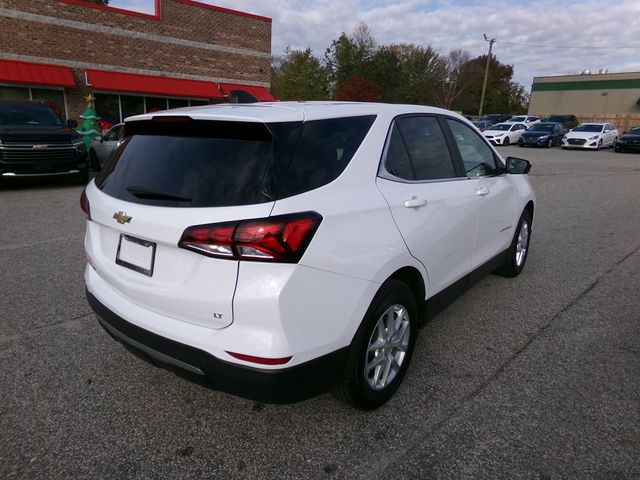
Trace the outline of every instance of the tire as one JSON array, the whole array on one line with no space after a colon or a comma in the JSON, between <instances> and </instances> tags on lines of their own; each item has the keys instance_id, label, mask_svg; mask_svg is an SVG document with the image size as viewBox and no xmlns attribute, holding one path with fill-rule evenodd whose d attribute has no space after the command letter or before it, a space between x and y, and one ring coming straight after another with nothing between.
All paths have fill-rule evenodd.
<instances>
[{"instance_id":1,"label":"tire","mask_svg":"<svg viewBox=\"0 0 640 480\"><path fill-rule=\"evenodd\" d=\"M410 288L400 281L391 279L384 283L376 294L351 344L339 385L332 392L337 399L355 408L366 410L371 410L380 407L392 396L399 386L408 368L414 348L419 324L417 315L416 300ZM396 334L402 332L400 336L394 335L385 339L389 324L393 328L397 328ZM371 345L380 344L378 348L371 351ZM378 365L373 365L377 358L383 359ZM395 368L391 360L392 356L396 364Z\"/></svg>"},{"instance_id":2,"label":"tire","mask_svg":"<svg viewBox=\"0 0 640 480\"><path fill-rule=\"evenodd\" d=\"M622 153L625 151L622 148L616 145L614 148L614 151L617 153Z\"/></svg>"},{"instance_id":3,"label":"tire","mask_svg":"<svg viewBox=\"0 0 640 480\"><path fill-rule=\"evenodd\" d=\"M610 148L615 148L616 143L617 141L617 137L615 137L612 143L611 142Z\"/></svg>"},{"instance_id":4,"label":"tire","mask_svg":"<svg viewBox=\"0 0 640 480\"><path fill-rule=\"evenodd\" d=\"M598 143L596 150L599 151L601 150L603 145L603 141L601 139Z\"/></svg>"},{"instance_id":5,"label":"tire","mask_svg":"<svg viewBox=\"0 0 640 480\"><path fill-rule=\"evenodd\" d=\"M549 139L547 142L546 147L548 148L552 148L553 146L553 140L554 139L550 138Z\"/></svg>"},{"instance_id":6,"label":"tire","mask_svg":"<svg viewBox=\"0 0 640 480\"><path fill-rule=\"evenodd\" d=\"M526 210L524 210L519 220L517 228L510 246L507 251L504 263L493 272L498 275L506 277L516 277L523 271L526 261L528 255L531 235L531 223L532 219L530 213Z\"/></svg>"},{"instance_id":7,"label":"tire","mask_svg":"<svg viewBox=\"0 0 640 480\"><path fill-rule=\"evenodd\" d=\"M86 185L89 181L89 168L87 167L81 171L73 177L73 183L75 184L82 185Z\"/></svg>"},{"instance_id":8,"label":"tire","mask_svg":"<svg viewBox=\"0 0 640 480\"><path fill-rule=\"evenodd\" d=\"M503 146L508 146L510 145L510 141L509 137L506 137L503 142Z\"/></svg>"}]
</instances>

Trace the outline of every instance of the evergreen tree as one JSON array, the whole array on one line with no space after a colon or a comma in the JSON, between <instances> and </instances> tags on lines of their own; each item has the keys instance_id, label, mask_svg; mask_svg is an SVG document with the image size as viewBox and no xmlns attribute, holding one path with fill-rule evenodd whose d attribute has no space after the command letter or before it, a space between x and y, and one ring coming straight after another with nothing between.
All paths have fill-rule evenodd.
<instances>
[{"instance_id":1,"label":"evergreen tree","mask_svg":"<svg viewBox=\"0 0 640 480\"><path fill-rule=\"evenodd\" d=\"M327 70L313 54L310 48L303 50L291 50L287 47L284 58L274 59L272 70L272 80L271 84L273 93L282 100L323 100L328 98L328 89L329 85Z\"/></svg>"}]
</instances>

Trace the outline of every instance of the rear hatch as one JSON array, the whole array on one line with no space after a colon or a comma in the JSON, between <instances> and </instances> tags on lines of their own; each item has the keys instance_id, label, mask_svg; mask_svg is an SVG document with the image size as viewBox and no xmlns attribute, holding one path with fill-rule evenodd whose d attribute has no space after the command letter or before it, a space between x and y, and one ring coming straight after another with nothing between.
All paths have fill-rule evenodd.
<instances>
[{"instance_id":1,"label":"rear hatch","mask_svg":"<svg viewBox=\"0 0 640 480\"><path fill-rule=\"evenodd\" d=\"M224 328L233 322L233 297L238 275L238 261L201 255L179 248L178 244L186 229L193 226L255 218L264 218L270 216L301 122L270 124L255 122L193 120L188 117L164 117L127 123L125 140L86 191L92 221L88 222L85 245L90 262L100 277L121 295L137 305L166 316L215 329Z\"/></svg>"}]
</instances>

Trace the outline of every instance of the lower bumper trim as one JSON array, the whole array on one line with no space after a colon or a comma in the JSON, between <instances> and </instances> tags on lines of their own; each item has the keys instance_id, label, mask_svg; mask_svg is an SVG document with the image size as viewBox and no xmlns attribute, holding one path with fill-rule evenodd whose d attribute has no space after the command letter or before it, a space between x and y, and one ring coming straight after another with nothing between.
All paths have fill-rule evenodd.
<instances>
[{"instance_id":1,"label":"lower bumper trim","mask_svg":"<svg viewBox=\"0 0 640 480\"><path fill-rule=\"evenodd\" d=\"M290 403L307 399L325 392L336 386L341 376L348 349L345 347L302 364L286 368L267 370L229 363L199 349L161 336L130 323L110 310L87 290L86 293L89 304L97 315L101 326L116 340L138 356L155 365L172 371L180 376L211 388L242 397L267 403Z\"/></svg>"}]
</instances>

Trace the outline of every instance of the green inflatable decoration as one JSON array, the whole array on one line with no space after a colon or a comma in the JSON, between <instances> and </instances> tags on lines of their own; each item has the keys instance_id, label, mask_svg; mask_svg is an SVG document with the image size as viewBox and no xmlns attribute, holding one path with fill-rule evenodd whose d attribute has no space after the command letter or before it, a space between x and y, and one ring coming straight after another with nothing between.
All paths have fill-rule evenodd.
<instances>
[{"instance_id":1,"label":"green inflatable decoration","mask_svg":"<svg viewBox=\"0 0 640 480\"><path fill-rule=\"evenodd\" d=\"M102 133L96 122L102 118L97 115L94 106L94 97L90 95L86 97L87 103L87 109L80 116L83 120L77 131L82 137L88 151L90 148L90 144L91 140Z\"/></svg>"}]
</instances>

